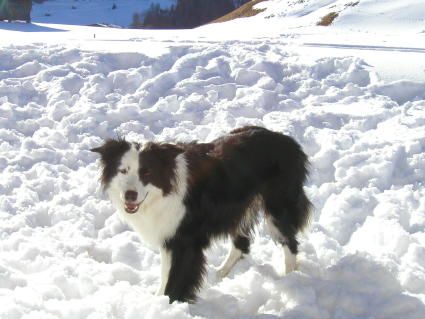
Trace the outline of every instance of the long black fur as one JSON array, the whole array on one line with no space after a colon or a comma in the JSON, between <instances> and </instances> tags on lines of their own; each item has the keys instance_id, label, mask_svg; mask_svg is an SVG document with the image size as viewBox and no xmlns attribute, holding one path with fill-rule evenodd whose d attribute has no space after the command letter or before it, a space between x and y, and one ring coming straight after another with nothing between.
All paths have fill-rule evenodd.
<instances>
[{"instance_id":1,"label":"long black fur","mask_svg":"<svg viewBox=\"0 0 425 319\"><path fill-rule=\"evenodd\" d=\"M208 144L180 144L188 159L189 177L189 188L184 201L187 210L184 218L174 237L169 239L165 244L166 248L172 251L172 265L169 280L164 293L172 300L186 301L195 299L196 291L200 288L205 270L205 257L202 251L208 247L213 238L230 234L235 246L245 253L249 251L250 229L241 232L241 223L248 213L250 205L259 197L264 207L265 214L269 215L285 239L281 244L286 244L295 255L298 251L297 233L307 224L311 204L304 193L303 186L307 176L307 157L296 142L290 137L261 128L252 126L239 129Z\"/></svg>"},{"instance_id":2,"label":"long black fur","mask_svg":"<svg viewBox=\"0 0 425 319\"><path fill-rule=\"evenodd\" d=\"M303 189L308 173L308 160L298 143L288 136L259 127L251 126L238 129L209 143L169 144L159 144L151 143L140 152L141 171L148 169L151 182L162 189L165 195L171 192L170 181L176 178L173 171L175 158L178 154L185 153L188 167L188 188L184 200L186 213L174 236L163 243L163 247L171 252L172 260L168 281L165 290L171 301L193 301L202 283L206 268L204 251L214 238L230 235L235 246L245 253L249 253L250 237L256 219L251 212L254 203L261 203L257 210L263 208L266 215L274 224L281 234L281 245L287 245L294 255L298 252L297 233L307 224L311 205ZM120 152L126 148L121 145ZM142 172L140 176L143 182Z\"/></svg>"}]
</instances>

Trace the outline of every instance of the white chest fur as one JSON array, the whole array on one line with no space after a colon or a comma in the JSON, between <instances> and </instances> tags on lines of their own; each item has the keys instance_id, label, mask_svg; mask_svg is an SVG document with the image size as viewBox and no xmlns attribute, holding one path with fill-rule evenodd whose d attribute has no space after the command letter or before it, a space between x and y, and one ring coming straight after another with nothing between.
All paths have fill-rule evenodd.
<instances>
[{"instance_id":1,"label":"white chest fur","mask_svg":"<svg viewBox=\"0 0 425 319\"><path fill-rule=\"evenodd\" d=\"M116 190L112 189L108 190L108 194L114 205L118 210L120 217L132 227L140 236L145 243L156 249L161 247L164 241L174 236L185 214L186 209L183 202L187 189L187 164L183 153L176 157L176 170L175 168L176 182L173 190L168 196L163 196L162 190L150 184L143 186L148 194L146 198L136 214L130 214L125 211L123 207L122 202Z\"/></svg>"}]
</instances>

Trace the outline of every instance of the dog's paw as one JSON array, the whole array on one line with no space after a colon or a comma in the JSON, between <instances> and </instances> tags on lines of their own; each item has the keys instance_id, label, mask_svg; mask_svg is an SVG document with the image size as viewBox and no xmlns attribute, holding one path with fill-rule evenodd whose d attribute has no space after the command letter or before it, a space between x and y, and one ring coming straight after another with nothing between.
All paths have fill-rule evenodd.
<instances>
[{"instance_id":1,"label":"dog's paw","mask_svg":"<svg viewBox=\"0 0 425 319\"><path fill-rule=\"evenodd\" d=\"M163 296L165 292L165 287L161 284L159 288L157 290L155 294L155 296Z\"/></svg>"},{"instance_id":2,"label":"dog's paw","mask_svg":"<svg viewBox=\"0 0 425 319\"><path fill-rule=\"evenodd\" d=\"M229 271L228 269L219 269L216 271L216 275L218 279L222 279L228 275Z\"/></svg>"},{"instance_id":3,"label":"dog's paw","mask_svg":"<svg viewBox=\"0 0 425 319\"><path fill-rule=\"evenodd\" d=\"M285 273L286 275L294 271L298 270L299 266L297 261L295 260L288 262L285 263Z\"/></svg>"},{"instance_id":4,"label":"dog's paw","mask_svg":"<svg viewBox=\"0 0 425 319\"><path fill-rule=\"evenodd\" d=\"M217 268L215 274L216 280L217 282L220 281L228 275L230 271L231 270L227 268L229 267L219 267L221 268Z\"/></svg>"}]
</instances>

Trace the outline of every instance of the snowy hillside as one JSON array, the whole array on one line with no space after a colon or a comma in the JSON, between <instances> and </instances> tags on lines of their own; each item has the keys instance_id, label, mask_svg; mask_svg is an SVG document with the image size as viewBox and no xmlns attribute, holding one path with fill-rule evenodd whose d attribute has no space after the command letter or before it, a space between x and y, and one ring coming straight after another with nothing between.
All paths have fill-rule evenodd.
<instances>
[{"instance_id":1,"label":"snowy hillside","mask_svg":"<svg viewBox=\"0 0 425 319\"><path fill-rule=\"evenodd\" d=\"M394 32L363 17L377 15L378 1L365 0L341 13L332 27L318 27L315 22L334 5L338 11L347 1L336 0L286 1L275 0L262 3L268 9L256 17L207 26L193 30L171 31L127 30L46 24L0 23L0 319L67 318L72 319L199 318L424 319L425 306L425 45L420 1L389 0L381 21L392 15ZM100 188L97 156L88 149L100 144L104 138L120 135L136 141L207 141L244 124L260 125L293 136L303 147L311 162L311 175L305 188L314 205L314 217L308 230L300 238L300 270L283 277L283 253L271 240L261 223L249 257L238 263L228 277L221 281L215 278L215 269L227 254L227 242L219 242L208 251L208 277L197 304L168 304L168 298L153 295L159 283L159 255L145 246L133 231L120 221ZM281 4L293 3L292 10Z\"/></svg>"},{"instance_id":2,"label":"snowy hillside","mask_svg":"<svg viewBox=\"0 0 425 319\"><path fill-rule=\"evenodd\" d=\"M255 8L267 10L260 14L260 17L293 19L292 24L298 26L314 25L324 16L332 12L339 14L332 25L347 28L361 29L370 31L375 30L380 30L388 33L393 32L414 31L418 33L425 31L425 4L423 0L407 0L405 1L395 0L289 0L274 0L259 3Z\"/></svg>"},{"instance_id":3,"label":"snowy hillside","mask_svg":"<svg viewBox=\"0 0 425 319\"><path fill-rule=\"evenodd\" d=\"M34 3L31 16L33 22L40 23L56 23L76 25L105 24L109 24L118 26L127 27L131 24L133 14L146 11L152 3L156 3L160 4L162 8L167 8L176 2L176 0L49 0L41 3Z\"/></svg>"}]
</instances>

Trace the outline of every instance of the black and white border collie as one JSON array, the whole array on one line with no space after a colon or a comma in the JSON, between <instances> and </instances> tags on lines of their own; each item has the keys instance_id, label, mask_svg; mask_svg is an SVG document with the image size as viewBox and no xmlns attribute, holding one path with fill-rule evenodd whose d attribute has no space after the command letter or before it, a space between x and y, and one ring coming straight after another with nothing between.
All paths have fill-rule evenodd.
<instances>
[{"instance_id":1,"label":"black and white border collie","mask_svg":"<svg viewBox=\"0 0 425 319\"><path fill-rule=\"evenodd\" d=\"M108 140L101 146L91 150L100 154L102 166L101 182L109 197L123 219L132 226L147 244L159 249L161 257L161 284L156 294L169 296L170 301L194 301L206 270L206 259L204 251L216 237L230 236L233 244L228 256L218 270L219 276L225 276L242 256L248 253L253 229L258 219L259 211L263 211L268 228L273 238L284 247L286 273L295 269L298 246L296 235L308 222L311 205L303 189L307 174L307 157L296 142L291 137L259 127L250 126L237 129L209 143L168 144L151 142L144 145L128 142L122 139Z\"/></svg>"}]
</instances>

